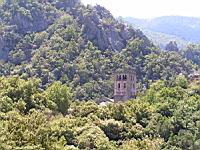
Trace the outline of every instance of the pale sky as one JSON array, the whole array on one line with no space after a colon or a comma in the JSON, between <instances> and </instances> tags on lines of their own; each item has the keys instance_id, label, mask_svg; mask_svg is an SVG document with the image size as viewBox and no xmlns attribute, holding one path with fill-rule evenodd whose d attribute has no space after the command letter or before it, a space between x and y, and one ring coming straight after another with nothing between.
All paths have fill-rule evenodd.
<instances>
[{"instance_id":1,"label":"pale sky","mask_svg":"<svg viewBox=\"0 0 200 150\"><path fill-rule=\"evenodd\" d=\"M81 1L85 4L93 4L91 5L99 4L103 6L109 10L115 17L121 16L126 17L147 18L152 18L162 16L168 16L172 15L200 17L200 0L83 0Z\"/></svg>"}]
</instances>

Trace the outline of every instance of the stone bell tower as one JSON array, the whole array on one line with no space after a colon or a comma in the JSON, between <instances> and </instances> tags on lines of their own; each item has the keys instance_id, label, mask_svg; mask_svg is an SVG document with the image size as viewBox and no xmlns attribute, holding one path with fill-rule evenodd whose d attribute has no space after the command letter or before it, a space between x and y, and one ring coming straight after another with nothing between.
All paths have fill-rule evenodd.
<instances>
[{"instance_id":1,"label":"stone bell tower","mask_svg":"<svg viewBox=\"0 0 200 150\"><path fill-rule=\"evenodd\" d=\"M116 72L114 75L114 101L116 102L121 101L125 101L130 99L136 97L136 73L133 71L119 71L121 72Z\"/></svg>"}]
</instances>

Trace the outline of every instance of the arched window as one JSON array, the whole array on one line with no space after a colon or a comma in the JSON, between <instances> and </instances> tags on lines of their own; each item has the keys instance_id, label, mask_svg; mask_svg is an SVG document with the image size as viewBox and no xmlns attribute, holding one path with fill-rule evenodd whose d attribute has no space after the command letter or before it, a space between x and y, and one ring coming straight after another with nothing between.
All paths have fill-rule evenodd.
<instances>
[{"instance_id":1,"label":"arched window","mask_svg":"<svg viewBox=\"0 0 200 150\"><path fill-rule=\"evenodd\" d=\"M121 80L121 75L119 75L119 80Z\"/></svg>"},{"instance_id":2,"label":"arched window","mask_svg":"<svg viewBox=\"0 0 200 150\"><path fill-rule=\"evenodd\" d=\"M126 83L124 83L124 90L126 87Z\"/></svg>"},{"instance_id":3,"label":"arched window","mask_svg":"<svg viewBox=\"0 0 200 150\"><path fill-rule=\"evenodd\" d=\"M118 84L118 89L120 89L120 85L121 86L119 82Z\"/></svg>"},{"instance_id":4,"label":"arched window","mask_svg":"<svg viewBox=\"0 0 200 150\"><path fill-rule=\"evenodd\" d=\"M123 75L123 80L127 80L127 75Z\"/></svg>"},{"instance_id":5,"label":"arched window","mask_svg":"<svg viewBox=\"0 0 200 150\"><path fill-rule=\"evenodd\" d=\"M127 80L127 75L125 75L125 80Z\"/></svg>"}]
</instances>

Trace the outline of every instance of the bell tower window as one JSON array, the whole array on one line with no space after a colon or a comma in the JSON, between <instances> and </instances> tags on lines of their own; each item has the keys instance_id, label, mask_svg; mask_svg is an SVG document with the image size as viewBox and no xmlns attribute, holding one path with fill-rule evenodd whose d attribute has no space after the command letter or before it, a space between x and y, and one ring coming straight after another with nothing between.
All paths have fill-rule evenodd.
<instances>
[{"instance_id":1,"label":"bell tower window","mask_svg":"<svg viewBox=\"0 0 200 150\"><path fill-rule=\"evenodd\" d=\"M119 82L118 84L118 88L119 90L121 86Z\"/></svg>"},{"instance_id":2,"label":"bell tower window","mask_svg":"<svg viewBox=\"0 0 200 150\"><path fill-rule=\"evenodd\" d=\"M126 89L126 83L124 83L124 89Z\"/></svg>"},{"instance_id":3,"label":"bell tower window","mask_svg":"<svg viewBox=\"0 0 200 150\"><path fill-rule=\"evenodd\" d=\"M123 80L127 80L127 75L123 75Z\"/></svg>"},{"instance_id":4,"label":"bell tower window","mask_svg":"<svg viewBox=\"0 0 200 150\"><path fill-rule=\"evenodd\" d=\"M119 80L121 80L121 75L119 75Z\"/></svg>"}]
</instances>

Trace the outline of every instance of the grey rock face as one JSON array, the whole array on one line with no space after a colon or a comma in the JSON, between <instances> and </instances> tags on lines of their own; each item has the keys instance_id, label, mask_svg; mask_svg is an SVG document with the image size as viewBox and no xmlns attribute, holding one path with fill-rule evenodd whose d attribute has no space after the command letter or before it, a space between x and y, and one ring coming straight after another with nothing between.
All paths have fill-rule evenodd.
<instances>
[{"instance_id":1,"label":"grey rock face","mask_svg":"<svg viewBox=\"0 0 200 150\"><path fill-rule=\"evenodd\" d=\"M26 9L28 10L30 9L29 13L25 14L21 12L19 12L13 13L12 18L10 22L11 25L16 25L17 29L19 33L24 33L22 34L29 32L37 32L45 30L47 27L60 17L60 14L55 11L51 12L49 12L44 9L44 11L39 5L37 9L26 8L23 9L25 9L24 12Z\"/></svg>"},{"instance_id":2,"label":"grey rock face","mask_svg":"<svg viewBox=\"0 0 200 150\"><path fill-rule=\"evenodd\" d=\"M89 40L93 42L100 50L110 49L115 51L119 51L126 47L126 41L139 35L141 37L145 36L141 33L143 32L136 31L133 29L115 20L115 19L108 10L98 5L92 9L88 12L79 12L79 15L75 16L75 17L79 22L79 23L83 25L83 29L84 37ZM90 9L88 5L87 9Z\"/></svg>"},{"instance_id":3,"label":"grey rock face","mask_svg":"<svg viewBox=\"0 0 200 150\"><path fill-rule=\"evenodd\" d=\"M8 27L6 28L2 27L0 33L0 59L6 60L8 56L9 51L13 49L15 46L17 42L17 41L20 37L19 35L14 33L14 31L13 27Z\"/></svg>"},{"instance_id":4,"label":"grey rock face","mask_svg":"<svg viewBox=\"0 0 200 150\"><path fill-rule=\"evenodd\" d=\"M27 3L27 4L19 2L19 6L7 5L1 9L0 14L1 17L0 22L0 59L4 59L5 61L8 57L8 54L16 45L25 34L35 32L39 32L44 30L48 28L48 26L54 23L54 21L58 19L61 15L58 10L54 9L53 7L50 12L48 7L50 7L51 8L50 4L47 8L43 7L46 6L41 3L29 5L31 4ZM3 13L5 12L9 13L9 17L5 14ZM6 28L4 30L3 24L6 24Z\"/></svg>"},{"instance_id":5,"label":"grey rock face","mask_svg":"<svg viewBox=\"0 0 200 150\"><path fill-rule=\"evenodd\" d=\"M5 57L7 57L6 53L3 51L4 45L5 47L4 43L5 43L3 38L1 36L0 39L0 59L5 59Z\"/></svg>"},{"instance_id":6,"label":"grey rock face","mask_svg":"<svg viewBox=\"0 0 200 150\"><path fill-rule=\"evenodd\" d=\"M0 34L0 58L7 58L9 51L13 50L17 43L27 34L44 31L64 14L69 14L74 20L72 21L76 24L77 28L82 35L83 40L81 44L83 48L88 41L90 41L101 50L109 49L115 51L120 51L126 47L128 40L136 38L146 38L141 31L134 30L134 29L116 20L109 11L102 7L98 5L94 7L88 5L87 7L86 7L80 3L80 0L61 0L57 1L51 0L39 0L36 3L27 1L26 3L19 1L16 6L13 6L12 3L8 4L0 10L0 24L4 24L7 26L12 26L14 30L10 31L2 31L5 33ZM5 14L5 12L9 14ZM6 36L3 35L6 34Z\"/></svg>"}]
</instances>

